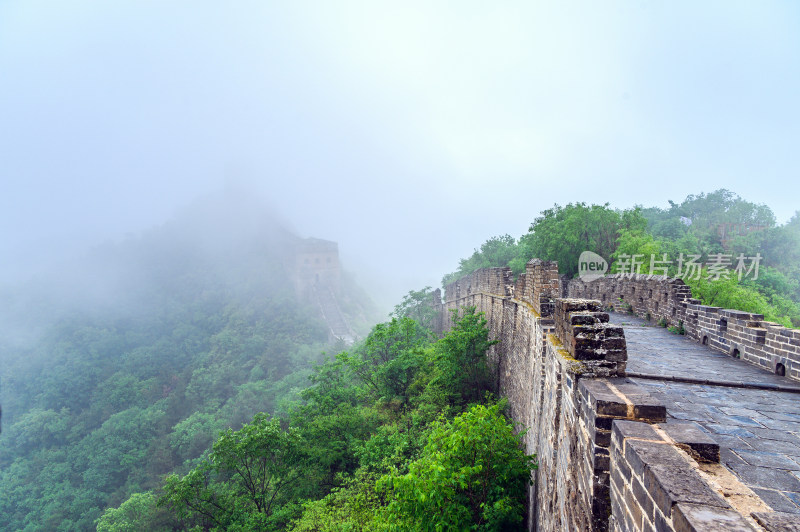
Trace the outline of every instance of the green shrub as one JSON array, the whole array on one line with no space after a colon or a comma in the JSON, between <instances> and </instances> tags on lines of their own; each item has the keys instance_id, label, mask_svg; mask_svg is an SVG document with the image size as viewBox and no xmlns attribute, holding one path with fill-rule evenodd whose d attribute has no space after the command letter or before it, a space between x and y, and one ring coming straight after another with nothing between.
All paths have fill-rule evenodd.
<instances>
[{"instance_id":1,"label":"green shrub","mask_svg":"<svg viewBox=\"0 0 800 532\"><path fill-rule=\"evenodd\" d=\"M388 528L395 530L504 530L519 529L523 518L527 489L531 482L531 470L535 468L535 456L523 453L520 436L500 412L501 403L490 406L477 405L451 421L439 420L432 430L420 458L411 463L407 474L389 474L378 480L378 489L386 492L390 502L385 511Z\"/></svg>"}]
</instances>

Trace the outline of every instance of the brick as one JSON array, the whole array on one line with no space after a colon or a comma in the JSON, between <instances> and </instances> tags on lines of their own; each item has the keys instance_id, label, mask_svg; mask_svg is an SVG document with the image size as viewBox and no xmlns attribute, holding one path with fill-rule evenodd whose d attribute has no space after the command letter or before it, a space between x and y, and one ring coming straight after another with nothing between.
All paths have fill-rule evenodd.
<instances>
[{"instance_id":1,"label":"brick","mask_svg":"<svg viewBox=\"0 0 800 532\"><path fill-rule=\"evenodd\" d=\"M733 471L743 479L743 481L749 485L770 489L774 489L793 492L800 492L800 480L789 472L783 470L760 467L744 464L738 464L734 463L729 465Z\"/></svg>"},{"instance_id":2,"label":"brick","mask_svg":"<svg viewBox=\"0 0 800 532\"><path fill-rule=\"evenodd\" d=\"M754 532L753 528L747 523L741 515L731 509L717 508L683 502L677 505L673 513L673 523L675 532Z\"/></svg>"},{"instance_id":3,"label":"brick","mask_svg":"<svg viewBox=\"0 0 800 532\"><path fill-rule=\"evenodd\" d=\"M706 433L701 430L700 426L692 422L683 422L679 423L668 423L662 427L668 435L674 440L696 460L702 462L706 462L719 463L720 457L720 450L719 445Z\"/></svg>"},{"instance_id":4,"label":"brick","mask_svg":"<svg viewBox=\"0 0 800 532\"><path fill-rule=\"evenodd\" d=\"M627 463L622 459L615 459L616 466L616 470L618 470L620 475L625 479L631 479L631 469Z\"/></svg>"},{"instance_id":5,"label":"brick","mask_svg":"<svg viewBox=\"0 0 800 532\"><path fill-rule=\"evenodd\" d=\"M612 429L614 432L616 437L621 441L627 438L634 438L654 440L660 441L662 439L655 431L651 425L637 421L619 420L614 420Z\"/></svg>"},{"instance_id":6,"label":"brick","mask_svg":"<svg viewBox=\"0 0 800 532\"><path fill-rule=\"evenodd\" d=\"M718 495L708 487L698 474L678 453L671 445L638 440L626 440L626 458L639 469L643 470L644 486L657 506L665 515L669 515L672 506L678 502L697 502L713 506L726 507L727 503Z\"/></svg>"},{"instance_id":7,"label":"brick","mask_svg":"<svg viewBox=\"0 0 800 532\"><path fill-rule=\"evenodd\" d=\"M588 393L588 401L597 416L606 416L627 417L628 405L616 395L612 393L604 381L596 379L582 379L578 387L584 387Z\"/></svg>"},{"instance_id":8,"label":"brick","mask_svg":"<svg viewBox=\"0 0 800 532\"><path fill-rule=\"evenodd\" d=\"M800 515L792 513L772 512L755 512L751 514L755 520L760 525L768 532L800 532Z\"/></svg>"},{"instance_id":9,"label":"brick","mask_svg":"<svg viewBox=\"0 0 800 532\"><path fill-rule=\"evenodd\" d=\"M673 532L674 530L670 523L667 520L660 512L657 508L654 513L654 525L657 532Z\"/></svg>"},{"instance_id":10,"label":"brick","mask_svg":"<svg viewBox=\"0 0 800 532\"><path fill-rule=\"evenodd\" d=\"M644 514L651 522L653 518L653 514L654 504L652 500L645 490L641 483L635 478L631 480L631 484L632 492L639 506L641 507Z\"/></svg>"},{"instance_id":11,"label":"brick","mask_svg":"<svg viewBox=\"0 0 800 532\"><path fill-rule=\"evenodd\" d=\"M618 420L616 418L601 416L596 416L595 418L592 411L592 417L594 417L594 424L595 428L605 430L611 430L613 422Z\"/></svg>"},{"instance_id":12,"label":"brick","mask_svg":"<svg viewBox=\"0 0 800 532\"><path fill-rule=\"evenodd\" d=\"M777 512L788 512L793 513L797 511L798 507L788 498L781 491L755 488L752 489L759 497L763 501L771 507L771 509Z\"/></svg>"},{"instance_id":13,"label":"brick","mask_svg":"<svg viewBox=\"0 0 800 532\"><path fill-rule=\"evenodd\" d=\"M626 502L631 513L632 520L636 529L639 529L642 521L642 509L635 498L635 497L629 490L626 494Z\"/></svg>"},{"instance_id":14,"label":"brick","mask_svg":"<svg viewBox=\"0 0 800 532\"><path fill-rule=\"evenodd\" d=\"M623 491L625 484L625 480L621 472L618 468L611 471L611 488L619 493Z\"/></svg>"},{"instance_id":15,"label":"brick","mask_svg":"<svg viewBox=\"0 0 800 532\"><path fill-rule=\"evenodd\" d=\"M661 422L666 420L666 408L664 405L653 402L649 403L637 403L634 406L633 412L636 419L648 420L654 422Z\"/></svg>"},{"instance_id":16,"label":"brick","mask_svg":"<svg viewBox=\"0 0 800 532\"><path fill-rule=\"evenodd\" d=\"M644 475L644 485L656 505L666 515L677 502L698 502L707 506L726 507L727 503L716 493L709 488L694 470L689 468L675 469L668 466L652 465L646 469Z\"/></svg>"},{"instance_id":17,"label":"brick","mask_svg":"<svg viewBox=\"0 0 800 532\"><path fill-rule=\"evenodd\" d=\"M749 449L737 436L784 446L788 449L758 448L747 456L762 466L787 466L791 463L774 455L789 456L800 430L766 424L763 419L791 422L795 419L774 418L762 411L797 412L796 408L755 399L751 402L743 396L707 387L702 401L682 401L676 392L692 385L652 381L642 388L659 392L648 394L627 386L624 378L611 379L625 370L630 342L621 326L610 324L601 307L621 306L616 298L623 293L639 316L652 315L651 324L663 317L673 326L682 320L688 337L699 343L707 335L709 347L727 354L736 347L745 361L773 369L775 362L785 363L787 377L800 378L800 351L800 334L746 316L700 305L681 281L612 277L589 284L573 279L564 284L569 296L585 299L562 300L556 264L533 260L515 283L502 269L481 271L448 286L446 309L472 303L486 314L492 337L503 342L491 350L492 361L500 361L500 394L508 398L510 417L530 427L524 438L526 450L538 453L537 488L539 528L552 530L633 529L672 530L675 517L681 526L695 526L689 504L725 510L727 504L703 483L692 463L644 422L628 421L634 416L663 424L666 405L675 416L701 420L704 429L716 431L721 439ZM664 351L664 374L748 381L748 377L728 376L718 367L719 355L708 356L712 368L706 373L702 364L668 366L682 357L676 341L677 353L668 342L653 351ZM699 460L713 460L720 446L703 439L703 431L675 435L672 420L662 426L676 442ZM719 405L752 405L759 413L719 411ZM547 336L553 333L573 358L585 358L579 362L559 354ZM726 450L732 468L749 466L733 452ZM613 382L625 398L612 393L606 382ZM777 479L767 476L758 482L777 480L792 483L792 477ZM740 469L740 473L766 475L761 471ZM721 318L727 318L727 328L720 334ZM794 505L781 491L770 491ZM552 317L543 320L544 309L551 309Z\"/></svg>"}]
</instances>

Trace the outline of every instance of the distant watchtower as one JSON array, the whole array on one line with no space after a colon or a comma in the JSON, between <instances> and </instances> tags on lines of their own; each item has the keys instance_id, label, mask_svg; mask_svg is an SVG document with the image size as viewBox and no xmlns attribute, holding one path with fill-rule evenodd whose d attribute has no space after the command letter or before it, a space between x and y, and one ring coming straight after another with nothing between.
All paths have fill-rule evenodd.
<instances>
[{"instance_id":1,"label":"distant watchtower","mask_svg":"<svg viewBox=\"0 0 800 532\"><path fill-rule=\"evenodd\" d=\"M340 281L340 265L338 253L338 246L336 242L313 238L298 240L295 245L295 285L298 295L303 298L308 298L315 289L327 288L335 294L339 293Z\"/></svg>"}]
</instances>

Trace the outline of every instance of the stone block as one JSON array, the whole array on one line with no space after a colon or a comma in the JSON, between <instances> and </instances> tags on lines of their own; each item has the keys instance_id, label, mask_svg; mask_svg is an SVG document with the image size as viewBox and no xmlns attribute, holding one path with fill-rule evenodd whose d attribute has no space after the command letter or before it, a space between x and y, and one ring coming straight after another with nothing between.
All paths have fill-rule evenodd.
<instances>
[{"instance_id":1,"label":"stone block","mask_svg":"<svg viewBox=\"0 0 800 532\"><path fill-rule=\"evenodd\" d=\"M636 419L645 420L652 422L662 422L666 420L666 407L662 404L660 404L654 400L650 399L650 400L641 402L637 401L634 405L633 414Z\"/></svg>"},{"instance_id":2,"label":"stone block","mask_svg":"<svg viewBox=\"0 0 800 532\"><path fill-rule=\"evenodd\" d=\"M673 524L675 532L754 532L754 530L741 515L730 509L709 507L707 506L683 502L676 505L673 515Z\"/></svg>"},{"instance_id":3,"label":"stone block","mask_svg":"<svg viewBox=\"0 0 800 532\"><path fill-rule=\"evenodd\" d=\"M620 443L629 438L645 439L650 440L661 441L662 439L656 432L652 426L648 424L636 421L620 420L614 420L612 430L614 434L614 438Z\"/></svg>"},{"instance_id":4,"label":"stone block","mask_svg":"<svg viewBox=\"0 0 800 532\"><path fill-rule=\"evenodd\" d=\"M755 512L751 514L758 524L764 528L768 532L800 532L800 515L792 513L774 512Z\"/></svg>"},{"instance_id":5,"label":"stone block","mask_svg":"<svg viewBox=\"0 0 800 532\"><path fill-rule=\"evenodd\" d=\"M727 507L727 503L717 494L709 488L699 475L683 457L669 444L633 439L628 439L625 445L625 457L636 472L642 471L644 478L644 486L658 507L665 515L669 515L673 505L679 502L693 502L712 506Z\"/></svg>"},{"instance_id":6,"label":"stone block","mask_svg":"<svg viewBox=\"0 0 800 532\"><path fill-rule=\"evenodd\" d=\"M604 312L600 313L598 312L576 312L569 314L568 320L571 325L592 325L600 323L608 323L609 319L609 315Z\"/></svg>"},{"instance_id":7,"label":"stone block","mask_svg":"<svg viewBox=\"0 0 800 532\"><path fill-rule=\"evenodd\" d=\"M675 532L671 525L657 508L654 512L654 522L655 528L657 532Z\"/></svg>"},{"instance_id":8,"label":"stone block","mask_svg":"<svg viewBox=\"0 0 800 532\"><path fill-rule=\"evenodd\" d=\"M719 444L700 428L699 424L692 422L680 422L678 423L667 423L663 427L667 434L684 450L699 462L719 463L720 457L720 451Z\"/></svg>"},{"instance_id":9,"label":"stone block","mask_svg":"<svg viewBox=\"0 0 800 532\"><path fill-rule=\"evenodd\" d=\"M587 401L595 415L599 417L616 417L623 418L627 417L628 409L628 405L619 397L611 392L604 380L600 379L581 379L579 386L585 396Z\"/></svg>"},{"instance_id":10,"label":"stone block","mask_svg":"<svg viewBox=\"0 0 800 532\"><path fill-rule=\"evenodd\" d=\"M653 521L653 515L654 503L640 482L634 477L631 481L632 492L643 513L649 521Z\"/></svg>"}]
</instances>

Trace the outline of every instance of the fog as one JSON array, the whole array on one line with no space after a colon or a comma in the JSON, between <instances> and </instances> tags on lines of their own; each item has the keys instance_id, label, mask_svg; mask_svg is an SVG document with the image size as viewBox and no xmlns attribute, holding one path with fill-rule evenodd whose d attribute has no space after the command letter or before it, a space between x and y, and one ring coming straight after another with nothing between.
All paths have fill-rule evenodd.
<instances>
[{"instance_id":1,"label":"fog","mask_svg":"<svg viewBox=\"0 0 800 532\"><path fill-rule=\"evenodd\" d=\"M408 290L434 285L487 237L505 233L519 237L543 208L574 201L662 207L689 194L727 188L756 203L768 203L783 224L797 208L800 133L800 5L790 2L515 2L490 5L481 2L380 4L369 2L107 2L8 0L0 3L0 149L3 192L0 196L0 273L10 285L106 241L118 241L167 222L199 198L233 187L249 190L297 234L338 241L343 263L387 310Z\"/></svg>"}]
</instances>

